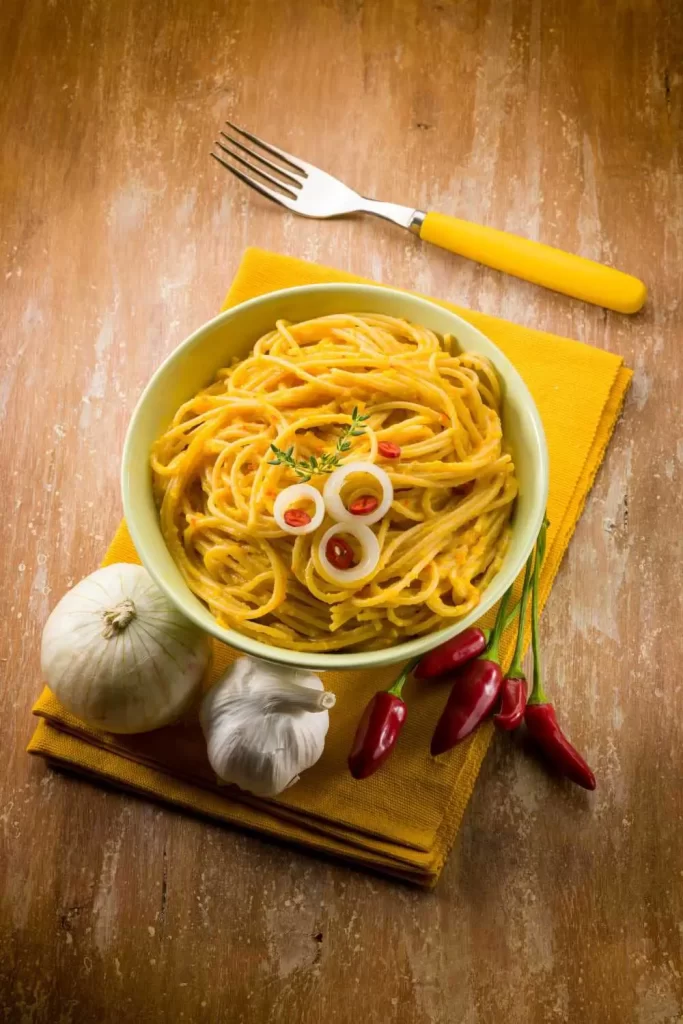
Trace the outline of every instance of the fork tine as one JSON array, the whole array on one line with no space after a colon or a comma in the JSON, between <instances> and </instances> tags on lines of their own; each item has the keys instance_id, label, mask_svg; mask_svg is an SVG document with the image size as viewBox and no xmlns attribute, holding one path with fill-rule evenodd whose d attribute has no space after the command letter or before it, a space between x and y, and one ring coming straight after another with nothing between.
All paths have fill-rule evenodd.
<instances>
[{"instance_id":1,"label":"fork tine","mask_svg":"<svg viewBox=\"0 0 683 1024\"><path fill-rule=\"evenodd\" d=\"M285 151L265 142L261 139L253 134L237 126L229 121L224 122L235 131L247 138L264 149L272 155L279 157L289 163L294 170L307 177L307 170L297 162L297 158Z\"/></svg>"},{"instance_id":2,"label":"fork tine","mask_svg":"<svg viewBox=\"0 0 683 1024\"><path fill-rule=\"evenodd\" d=\"M218 140L214 143L224 152L240 163L255 174L281 189L294 200L296 199L296 194L286 187L284 183L272 176L266 171L259 168L250 163L238 154L234 152Z\"/></svg>"},{"instance_id":3,"label":"fork tine","mask_svg":"<svg viewBox=\"0 0 683 1024\"><path fill-rule=\"evenodd\" d=\"M267 159L221 130L220 135L222 136L234 146L238 148L267 167L281 175L297 187L301 187L301 181L291 173L280 166Z\"/></svg>"},{"instance_id":4,"label":"fork tine","mask_svg":"<svg viewBox=\"0 0 683 1024\"><path fill-rule=\"evenodd\" d=\"M294 203L283 195L252 179L233 166L216 154L211 152L211 156L224 167L246 184L257 191L265 197L270 199L278 204L291 209L294 207Z\"/></svg>"}]
</instances>

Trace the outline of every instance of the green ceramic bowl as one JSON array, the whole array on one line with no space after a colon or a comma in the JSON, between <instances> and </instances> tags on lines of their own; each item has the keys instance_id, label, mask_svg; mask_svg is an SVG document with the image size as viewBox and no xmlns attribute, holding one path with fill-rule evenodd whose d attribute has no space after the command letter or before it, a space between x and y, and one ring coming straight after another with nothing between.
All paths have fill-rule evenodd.
<instances>
[{"instance_id":1,"label":"green ceramic bowl","mask_svg":"<svg viewBox=\"0 0 683 1024\"><path fill-rule=\"evenodd\" d=\"M210 634L244 652L282 664L319 670L336 669L363 669L402 661L423 653L469 626L498 601L525 564L544 516L548 486L548 457L542 424L531 395L515 368L496 346L464 319L424 299L383 287L341 283L305 286L273 292L246 302L217 316L191 335L162 364L145 389L132 416L125 443L122 470L123 505L129 530L142 562L163 591L191 619ZM211 381L216 371L232 357L246 357L256 340L282 318L294 322L340 312L382 313L419 323L438 333L454 335L463 349L479 352L491 360L501 379L504 393L503 416L504 431L514 454L520 490L514 513L513 534L503 566L472 613L440 631L383 650L359 653L301 653L271 646L219 625L204 605L190 591L174 563L163 540L152 491L149 455L152 445L171 420L179 406Z\"/></svg>"}]
</instances>

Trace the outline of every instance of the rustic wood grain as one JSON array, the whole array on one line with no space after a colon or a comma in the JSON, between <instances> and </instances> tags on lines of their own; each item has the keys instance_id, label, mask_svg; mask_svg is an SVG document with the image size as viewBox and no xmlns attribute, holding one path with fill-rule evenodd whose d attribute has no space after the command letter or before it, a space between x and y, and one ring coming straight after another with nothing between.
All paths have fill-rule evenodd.
<instances>
[{"instance_id":1,"label":"rustic wood grain","mask_svg":"<svg viewBox=\"0 0 683 1024\"><path fill-rule=\"evenodd\" d=\"M682 164L683 8L665 0L489 0L301 1L5 0L0 9L0 226L2 249L2 623L0 834L0 1019L11 1022L187 1022L518 1024L561 1022L672 1024L683 1021L683 727L681 565L683 185ZM505 738L492 748L439 889L427 895L53 772L24 755L39 678L39 638L48 610L65 588L95 566L121 513L117 470L124 431L136 397L156 365L188 332L215 312L247 243L303 256L587 341L622 354L637 373L623 417L550 599L543 627L548 678L572 735L598 770L599 788L593 798L555 782ZM651 297L645 312L629 319L559 297L431 248L385 224L360 219L318 223L296 218L248 193L207 157L217 127L229 115L376 196L457 213L611 262L647 280Z\"/></svg>"}]
</instances>

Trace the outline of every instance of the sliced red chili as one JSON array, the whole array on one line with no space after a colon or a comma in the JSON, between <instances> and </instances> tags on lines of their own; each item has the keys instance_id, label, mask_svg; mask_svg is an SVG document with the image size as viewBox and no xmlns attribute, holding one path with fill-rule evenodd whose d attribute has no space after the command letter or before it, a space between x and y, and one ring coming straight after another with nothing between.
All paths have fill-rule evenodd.
<instances>
[{"instance_id":1,"label":"sliced red chili","mask_svg":"<svg viewBox=\"0 0 683 1024\"><path fill-rule=\"evenodd\" d=\"M329 561L336 569L345 570L351 568L354 563L354 553L352 548L344 539L339 536L333 536L327 543L325 551Z\"/></svg>"},{"instance_id":2,"label":"sliced red chili","mask_svg":"<svg viewBox=\"0 0 683 1024\"><path fill-rule=\"evenodd\" d=\"M286 524L294 528L302 527L308 525L311 521L311 517L305 510L293 508L285 511L283 518Z\"/></svg>"},{"instance_id":3,"label":"sliced red chili","mask_svg":"<svg viewBox=\"0 0 683 1024\"><path fill-rule=\"evenodd\" d=\"M377 498L371 495L363 495L349 504L348 510L351 514L359 516L368 515L376 510L379 503Z\"/></svg>"},{"instance_id":4,"label":"sliced red chili","mask_svg":"<svg viewBox=\"0 0 683 1024\"><path fill-rule=\"evenodd\" d=\"M378 451L381 456L385 458L394 459L399 458L401 454L401 448L397 445L391 442L381 441L378 445Z\"/></svg>"}]
</instances>

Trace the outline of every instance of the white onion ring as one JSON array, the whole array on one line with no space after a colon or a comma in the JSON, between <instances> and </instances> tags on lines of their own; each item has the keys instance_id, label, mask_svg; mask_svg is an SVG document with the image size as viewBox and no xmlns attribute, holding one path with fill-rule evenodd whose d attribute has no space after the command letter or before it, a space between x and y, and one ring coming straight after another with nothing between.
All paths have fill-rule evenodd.
<instances>
[{"instance_id":1,"label":"white onion ring","mask_svg":"<svg viewBox=\"0 0 683 1024\"><path fill-rule=\"evenodd\" d=\"M335 521L350 524L360 522L364 525L369 526L379 521L388 511L393 500L393 486L389 477L385 470L371 462L365 461L355 461L338 468L328 477L323 490L323 496L328 513ZM341 497L341 490L348 476L355 473L365 473L375 478L381 486L382 492L382 499L375 511L366 515L358 516L351 513L345 506Z\"/></svg>"},{"instance_id":2,"label":"white onion ring","mask_svg":"<svg viewBox=\"0 0 683 1024\"><path fill-rule=\"evenodd\" d=\"M343 587L352 586L372 573L378 564L380 556L380 549L378 540L368 526L360 523L356 520L349 522L336 522L324 534L319 544L318 553L323 573L328 580ZM326 553L327 544L334 536L345 533L350 534L356 538L361 545L362 555L360 562L351 568L343 570L337 568L329 560Z\"/></svg>"},{"instance_id":3,"label":"white onion ring","mask_svg":"<svg viewBox=\"0 0 683 1024\"><path fill-rule=\"evenodd\" d=\"M278 526L284 531L290 534L297 535L307 534L313 532L319 527L323 520L325 512L325 506L322 495L310 484L301 483L289 486L280 492L275 499L273 510L273 516ZM299 527L291 527L284 519L284 514L294 503L302 500L311 500L315 506L315 511L309 523Z\"/></svg>"}]
</instances>

